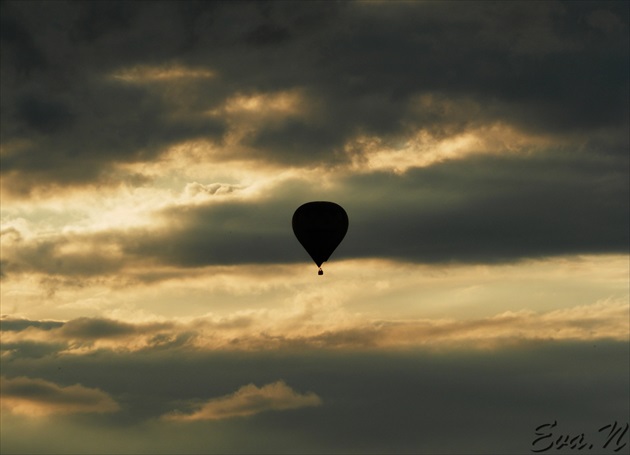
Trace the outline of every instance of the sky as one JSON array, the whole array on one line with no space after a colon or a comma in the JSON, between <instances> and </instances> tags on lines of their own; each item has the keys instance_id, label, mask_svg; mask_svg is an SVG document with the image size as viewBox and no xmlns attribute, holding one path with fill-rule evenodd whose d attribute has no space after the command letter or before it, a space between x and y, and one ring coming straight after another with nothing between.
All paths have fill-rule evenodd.
<instances>
[{"instance_id":1,"label":"sky","mask_svg":"<svg viewBox=\"0 0 630 455\"><path fill-rule=\"evenodd\" d=\"M627 2L326 1L318 2L1 1L1 21L1 422L1 453L400 453L433 454L622 453L630 447L630 326L629 7ZM302 203L321 200L338 202L349 215L349 232L324 267L323 277L292 233L291 216Z\"/></svg>"}]
</instances>

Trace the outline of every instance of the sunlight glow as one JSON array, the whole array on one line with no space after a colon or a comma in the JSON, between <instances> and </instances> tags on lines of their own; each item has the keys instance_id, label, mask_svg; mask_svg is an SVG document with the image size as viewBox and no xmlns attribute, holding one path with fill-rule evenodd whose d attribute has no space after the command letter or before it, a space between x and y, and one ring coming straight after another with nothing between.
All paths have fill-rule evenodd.
<instances>
[{"instance_id":1,"label":"sunlight glow","mask_svg":"<svg viewBox=\"0 0 630 455\"><path fill-rule=\"evenodd\" d=\"M88 388L79 384L63 387L51 382L40 379L34 379L23 377L8 379L4 377L0 377L2 392L1 406L14 414L37 417L60 414L91 413L107 413L119 411L120 407L113 399L99 389Z\"/></svg>"},{"instance_id":2,"label":"sunlight glow","mask_svg":"<svg viewBox=\"0 0 630 455\"><path fill-rule=\"evenodd\" d=\"M304 95L298 90L290 90L274 93L258 93L251 95L239 94L227 100L223 108L225 112L229 113L248 112L258 113L262 115L268 115L272 113L288 115L296 115L303 111L305 107L304 103L306 102Z\"/></svg>"},{"instance_id":3,"label":"sunlight glow","mask_svg":"<svg viewBox=\"0 0 630 455\"><path fill-rule=\"evenodd\" d=\"M523 134L507 124L493 124L470 129L463 132L442 137L425 129L420 129L406 139L404 143L399 147L386 144L382 138L375 136L360 136L356 137L345 145L345 152L350 156L352 163L351 168L356 171L369 172L385 170L400 174L414 167L427 167L446 160L461 159L472 155L493 154L498 155L508 153L529 153L540 149L551 143L546 138Z\"/></svg>"},{"instance_id":4,"label":"sunlight glow","mask_svg":"<svg viewBox=\"0 0 630 455\"><path fill-rule=\"evenodd\" d=\"M140 83L160 81L171 81L181 79L190 79L211 78L216 76L215 72L205 68L191 68L176 64L166 64L159 66L139 65L122 69L111 74L113 79L128 83Z\"/></svg>"}]
</instances>

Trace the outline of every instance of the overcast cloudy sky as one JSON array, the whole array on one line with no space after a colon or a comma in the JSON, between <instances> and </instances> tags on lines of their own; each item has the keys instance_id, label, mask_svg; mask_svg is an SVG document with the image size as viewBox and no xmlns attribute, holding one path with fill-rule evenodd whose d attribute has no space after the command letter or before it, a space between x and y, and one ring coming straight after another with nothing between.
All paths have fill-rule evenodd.
<instances>
[{"instance_id":1,"label":"overcast cloudy sky","mask_svg":"<svg viewBox=\"0 0 630 455\"><path fill-rule=\"evenodd\" d=\"M629 391L629 8L627 2L122 2L2 1L1 5L2 365L2 453L533 453L619 453L628 449ZM346 208L350 221L348 235L324 267L323 277L291 233L291 217L298 205L311 200L332 200Z\"/></svg>"}]
</instances>

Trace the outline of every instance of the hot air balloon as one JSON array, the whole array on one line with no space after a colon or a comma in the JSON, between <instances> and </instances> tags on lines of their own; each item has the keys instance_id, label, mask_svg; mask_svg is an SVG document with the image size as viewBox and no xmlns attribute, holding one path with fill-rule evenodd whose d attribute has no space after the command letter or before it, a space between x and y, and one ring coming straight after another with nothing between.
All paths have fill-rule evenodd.
<instances>
[{"instance_id":1,"label":"hot air balloon","mask_svg":"<svg viewBox=\"0 0 630 455\"><path fill-rule=\"evenodd\" d=\"M322 263L328 260L330 256L343 239L348 229L348 217L344 209L336 203L324 201L313 201L301 205L295 212L292 219L292 225L295 236L309 254L318 267L318 276L323 274L321 267Z\"/></svg>"}]
</instances>

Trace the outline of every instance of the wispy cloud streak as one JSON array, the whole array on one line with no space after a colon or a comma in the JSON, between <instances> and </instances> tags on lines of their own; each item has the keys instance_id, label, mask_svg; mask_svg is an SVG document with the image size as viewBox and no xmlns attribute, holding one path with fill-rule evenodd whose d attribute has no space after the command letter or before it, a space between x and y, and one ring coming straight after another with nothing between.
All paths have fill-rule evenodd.
<instances>
[{"instance_id":1,"label":"wispy cloud streak","mask_svg":"<svg viewBox=\"0 0 630 455\"><path fill-rule=\"evenodd\" d=\"M317 406L322 404L322 399L312 392L301 394L295 391L281 380L261 387L251 384L242 387L232 394L225 396L214 398L194 408L190 412L174 411L163 416L164 420L179 421L218 420L239 417L245 417L268 411L278 411Z\"/></svg>"},{"instance_id":2,"label":"wispy cloud streak","mask_svg":"<svg viewBox=\"0 0 630 455\"><path fill-rule=\"evenodd\" d=\"M99 350L110 350L118 352L133 352L145 350L188 349L204 351L225 350L262 351L280 349L400 349L417 347L430 349L499 348L507 344L517 344L532 341L555 341L628 340L630 329L628 302L619 299L601 301L594 304L546 312L536 312L528 310L506 312L487 318L461 320L441 319L376 320L337 311L330 314L330 318L315 317L309 308L287 313L277 310L243 311L230 316L198 318L187 322L131 323L99 318L82 318L66 322L59 327L40 328L41 323L34 321L28 329L3 332L3 355L9 358L18 357L34 343L55 345L59 354L80 355ZM4 323L14 327L18 324L8 319Z\"/></svg>"}]
</instances>

